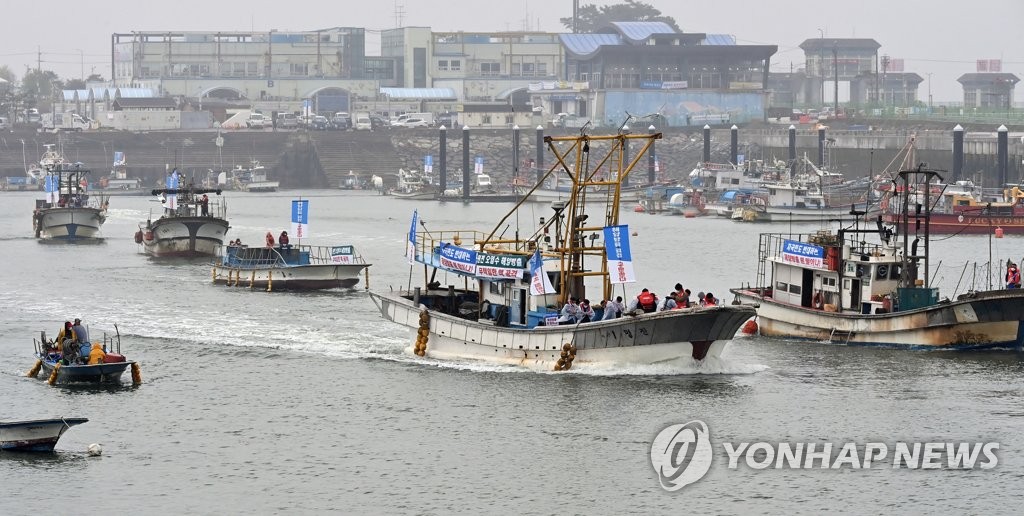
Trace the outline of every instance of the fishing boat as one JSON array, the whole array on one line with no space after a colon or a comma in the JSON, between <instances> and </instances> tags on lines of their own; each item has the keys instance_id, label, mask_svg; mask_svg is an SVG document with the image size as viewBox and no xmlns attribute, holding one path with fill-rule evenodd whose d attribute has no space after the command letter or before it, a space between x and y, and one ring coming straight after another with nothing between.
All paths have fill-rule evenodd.
<instances>
[{"instance_id":1,"label":"fishing boat","mask_svg":"<svg viewBox=\"0 0 1024 516\"><path fill-rule=\"evenodd\" d=\"M154 221L152 215L139 229L135 234L135 240L146 254L156 257L195 257L216 255L230 226L226 218L226 204L223 199L211 198L207 194L221 195L221 189L198 188L191 184L181 187L181 178L176 169L167 180L167 188L152 190L152 194L161 197L164 213Z\"/></svg>"},{"instance_id":2,"label":"fishing boat","mask_svg":"<svg viewBox=\"0 0 1024 516\"><path fill-rule=\"evenodd\" d=\"M246 166L238 165L232 172L232 185L235 190L250 192L276 192L280 185L279 181L269 180L266 168L259 161L254 159Z\"/></svg>"},{"instance_id":3,"label":"fishing boat","mask_svg":"<svg viewBox=\"0 0 1024 516\"><path fill-rule=\"evenodd\" d=\"M36 238L66 240L73 241L98 239L101 226L106 220L108 201L104 195L88 195L87 190L89 170L80 163L65 163L62 159L48 164L43 180L46 199L37 199L33 217L33 227Z\"/></svg>"},{"instance_id":4,"label":"fishing boat","mask_svg":"<svg viewBox=\"0 0 1024 516\"><path fill-rule=\"evenodd\" d=\"M1024 234L1024 194L1020 185L1008 185L997 195L987 195L970 180L962 180L946 185L933 185L932 190L937 196L931 217L930 227L932 234L978 234L1019 235ZM886 191L881 202L885 220L891 222L899 220L900 216L898 203L892 202L892 192Z\"/></svg>"},{"instance_id":5,"label":"fishing boat","mask_svg":"<svg viewBox=\"0 0 1024 516\"><path fill-rule=\"evenodd\" d=\"M358 284L361 275L370 265L357 253L352 245L325 246L293 245L274 247L229 246L221 247L212 265L212 279L215 284L274 290L314 290L353 287Z\"/></svg>"},{"instance_id":6,"label":"fishing boat","mask_svg":"<svg viewBox=\"0 0 1024 516\"><path fill-rule=\"evenodd\" d=\"M412 351L417 355L448 360L471 359L548 370L568 370L576 364L604 365L661 363L678 360L699 361L718 358L741 325L756 312L747 305L681 309L647 313L627 312L622 317L560 325L559 309L574 298L584 299L590 291L594 297L613 298L612 286L636 282L629 250L629 226L619 224L621 183L660 134L590 136L584 133L573 137L545 137L545 142L556 159L548 173L567 174L574 187L566 201L552 204L553 215L525 228L509 229L519 211L533 193L531 189L491 231L427 229L415 211L408 236L407 260L423 266L423 285L389 292L370 292L370 296L384 318L418 331ZM606 180L596 180L588 164L616 164ZM643 147L631 161L623 158L627 140L639 140ZM603 196L603 202L587 198L595 186ZM458 278L443 287L437 273ZM529 214L521 220L535 220Z\"/></svg>"},{"instance_id":7,"label":"fishing boat","mask_svg":"<svg viewBox=\"0 0 1024 516\"><path fill-rule=\"evenodd\" d=\"M38 378L41 371L42 377L51 385L78 383L102 384L119 383L124 372L130 368L134 385L142 382L138 364L134 361L129 361L122 353L119 330L114 337L104 333L101 341L92 342L88 347L70 339L47 339L45 331L40 333L40 338L33 341L37 362L26 376Z\"/></svg>"},{"instance_id":8,"label":"fishing boat","mask_svg":"<svg viewBox=\"0 0 1024 516\"><path fill-rule=\"evenodd\" d=\"M0 451L35 452L52 452L60 437L71 427L88 422L88 418L54 418L48 419L17 421L0 421Z\"/></svg>"},{"instance_id":9,"label":"fishing boat","mask_svg":"<svg viewBox=\"0 0 1024 516\"><path fill-rule=\"evenodd\" d=\"M958 349L1021 348L1024 341L1024 289L971 291L951 299L940 299L938 288L932 286L929 270L929 247L932 183L941 177L937 171L919 167L898 172L896 183L902 206L900 221L890 227L878 216L875 228L846 227L835 232L825 231L810 235L761 234L757 280L755 285L730 289L740 303L757 305L757 326L762 335L846 344L916 349ZM872 234L878 238L878 243L866 242ZM920 203L910 201L919 194ZM853 212L856 218L864 212Z\"/></svg>"},{"instance_id":10,"label":"fishing boat","mask_svg":"<svg viewBox=\"0 0 1024 516\"><path fill-rule=\"evenodd\" d=\"M438 198L440 193L435 185L433 185L430 176L425 172L421 172L412 169L407 170L399 168L396 186L390 193L396 198L410 200L432 200Z\"/></svg>"},{"instance_id":11,"label":"fishing boat","mask_svg":"<svg viewBox=\"0 0 1024 516\"><path fill-rule=\"evenodd\" d=\"M96 185L96 189L108 195L133 195L140 196L149 195L149 191L144 187L142 179L137 177L128 177L127 161L124 152L115 151L110 175L100 178Z\"/></svg>"}]
</instances>

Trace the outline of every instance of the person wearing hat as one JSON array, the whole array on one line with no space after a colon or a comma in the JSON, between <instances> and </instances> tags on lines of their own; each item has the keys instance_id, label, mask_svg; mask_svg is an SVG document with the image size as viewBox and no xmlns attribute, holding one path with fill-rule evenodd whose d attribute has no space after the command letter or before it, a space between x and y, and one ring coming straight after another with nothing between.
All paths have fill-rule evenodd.
<instances>
[{"instance_id":1,"label":"person wearing hat","mask_svg":"<svg viewBox=\"0 0 1024 516\"><path fill-rule=\"evenodd\" d=\"M1009 262L1007 271L1006 276L1006 289L1016 289L1021 287L1021 277L1020 272L1015 263Z\"/></svg>"}]
</instances>

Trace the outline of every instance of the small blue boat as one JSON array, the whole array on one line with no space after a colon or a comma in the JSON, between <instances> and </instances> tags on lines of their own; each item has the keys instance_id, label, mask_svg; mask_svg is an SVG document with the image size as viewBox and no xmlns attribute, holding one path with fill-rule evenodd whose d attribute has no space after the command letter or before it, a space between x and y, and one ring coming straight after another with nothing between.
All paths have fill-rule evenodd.
<instances>
[{"instance_id":1,"label":"small blue boat","mask_svg":"<svg viewBox=\"0 0 1024 516\"><path fill-rule=\"evenodd\" d=\"M94 352L83 355L81 351L75 352L70 346L80 347L79 343L68 341L62 344L46 338L45 332L41 332L39 340L33 339L37 361L34 367L28 372L28 376L37 377L41 370L45 380L51 385L77 383L110 384L120 383L123 374L130 366L134 385L141 383L141 375L137 363L126 359L120 352L120 336L118 331L116 337L109 337L104 333L102 342L92 342L91 347Z\"/></svg>"}]
</instances>

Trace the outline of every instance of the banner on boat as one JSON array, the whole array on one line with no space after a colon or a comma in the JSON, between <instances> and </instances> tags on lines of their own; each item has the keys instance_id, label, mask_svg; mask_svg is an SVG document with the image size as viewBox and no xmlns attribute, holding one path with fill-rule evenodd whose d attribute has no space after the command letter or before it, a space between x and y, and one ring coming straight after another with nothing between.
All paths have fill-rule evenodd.
<instances>
[{"instance_id":1,"label":"banner on boat","mask_svg":"<svg viewBox=\"0 0 1024 516\"><path fill-rule=\"evenodd\" d=\"M177 169L173 169L172 173L167 177L166 184L166 188L169 190L176 190L179 188L180 180L180 176ZM172 211L177 211L177 193L168 193L165 198L166 208Z\"/></svg>"},{"instance_id":2,"label":"banner on boat","mask_svg":"<svg viewBox=\"0 0 1024 516\"><path fill-rule=\"evenodd\" d=\"M556 292L543 268L543 262L539 248L530 259L531 281L531 286L530 291L532 295L542 295Z\"/></svg>"},{"instance_id":3,"label":"banner on boat","mask_svg":"<svg viewBox=\"0 0 1024 516\"><path fill-rule=\"evenodd\" d=\"M414 210L414 211L409 232L407 236L407 243L406 256L409 264L412 265L415 263L416 237L416 229L418 221L418 210Z\"/></svg>"},{"instance_id":4,"label":"banner on boat","mask_svg":"<svg viewBox=\"0 0 1024 516\"><path fill-rule=\"evenodd\" d=\"M59 200L59 177L51 174L48 174L45 178L45 183L46 199L49 204L56 204Z\"/></svg>"},{"instance_id":5,"label":"banner on boat","mask_svg":"<svg viewBox=\"0 0 1024 516\"><path fill-rule=\"evenodd\" d=\"M125 160L125 156L124 152L120 151L114 151L113 166L120 166L126 164Z\"/></svg>"},{"instance_id":6,"label":"banner on boat","mask_svg":"<svg viewBox=\"0 0 1024 516\"><path fill-rule=\"evenodd\" d=\"M475 166L474 170L477 175L483 174L483 165L484 161L482 156L477 156L475 159Z\"/></svg>"},{"instance_id":7,"label":"banner on boat","mask_svg":"<svg viewBox=\"0 0 1024 516\"><path fill-rule=\"evenodd\" d=\"M331 261L334 263L347 264L351 264L355 263L353 246L349 245L343 246L335 246L331 248Z\"/></svg>"},{"instance_id":8,"label":"banner on boat","mask_svg":"<svg viewBox=\"0 0 1024 516\"><path fill-rule=\"evenodd\" d=\"M292 236L295 238L301 238L308 237L308 212L309 200L292 200L291 217Z\"/></svg>"},{"instance_id":9,"label":"banner on boat","mask_svg":"<svg viewBox=\"0 0 1024 516\"><path fill-rule=\"evenodd\" d=\"M483 279L500 279L509 280L522 278L527 264L527 257L519 255L499 254L494 254L479 252L477 254L477 268L476 277Z\"/></svg>"},{"instance_id":10,"label":"banner on boat","mask_svg":"<svg viewBox=\"0 0 1024 516\"><path fill-rule=\"evenodd\" d=\"M433 159L432 155L426 155L424 159L424 173L428 174L432 173L433 169Z\"/></svg>"},{"instance_id":11,"label":"banner on boat","mask_svg":"<svg viewBox=\"0 0 1024 516\"><path fill-rule=\"evenodd\" d=\"M628 225L604 226L604 235L609 275L610 283L631 283L636 281L630 250Z\"/></svg>"},{"instance_id":12,"label":"banner on boat","mask_svg":"<svg viewBox=\"0 0 1024 516\"><path fill-rule=\"evenodd\" d=\"M477 271L477 251L463 248L449 243L442 243L439 250L439 263L441 268L455 272L464 275L475 276Z\"/></svg>"},{"instance_id":13,"label":"banner on boat","mask_svg":"<svg viewBox=\"0 0 1024 516\"><path fill-rule=\"evenodd\" d=\"M825 253L824 248L819 246L786 239L783 243L782 251L781 255L783 262L804 266L823 268Z\"/></svg>"}]
</instances>

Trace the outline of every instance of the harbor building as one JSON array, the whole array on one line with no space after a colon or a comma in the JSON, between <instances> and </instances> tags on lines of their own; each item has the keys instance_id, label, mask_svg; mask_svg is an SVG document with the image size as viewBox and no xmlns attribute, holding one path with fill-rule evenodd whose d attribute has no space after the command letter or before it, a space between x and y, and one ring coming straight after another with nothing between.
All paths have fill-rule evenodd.
<instances>
[{"instance_id":1,"label":"harbor building","mask_svg":"<svg viewBox=\"0 0 1024 516\"><path fill-rule=\"evenodd\" d=\"M1019 81L1018 77L1012 73L992 72L982 72L978 73L965 73L956 80L963 86L963 104L965 108L976 108L990 110L1010 110L1013 104L1013 97L1015 86Z\"/></svg>"},{"instance_id":2,"label":"harbor building","mask_svg":"<svg viewBox=\"0 0 1024 516\"><path fill-rule=\"evenodd\" d=\"M806 83L802 89L803 96L801 104L811 106L822 106L834 104L838 81L838 103L871 103L880 97L879 56L878 51L881 45L872 38L829 38L821 37L804 40L799 46L804 52Z\"/></svg>"}]
</instances>

